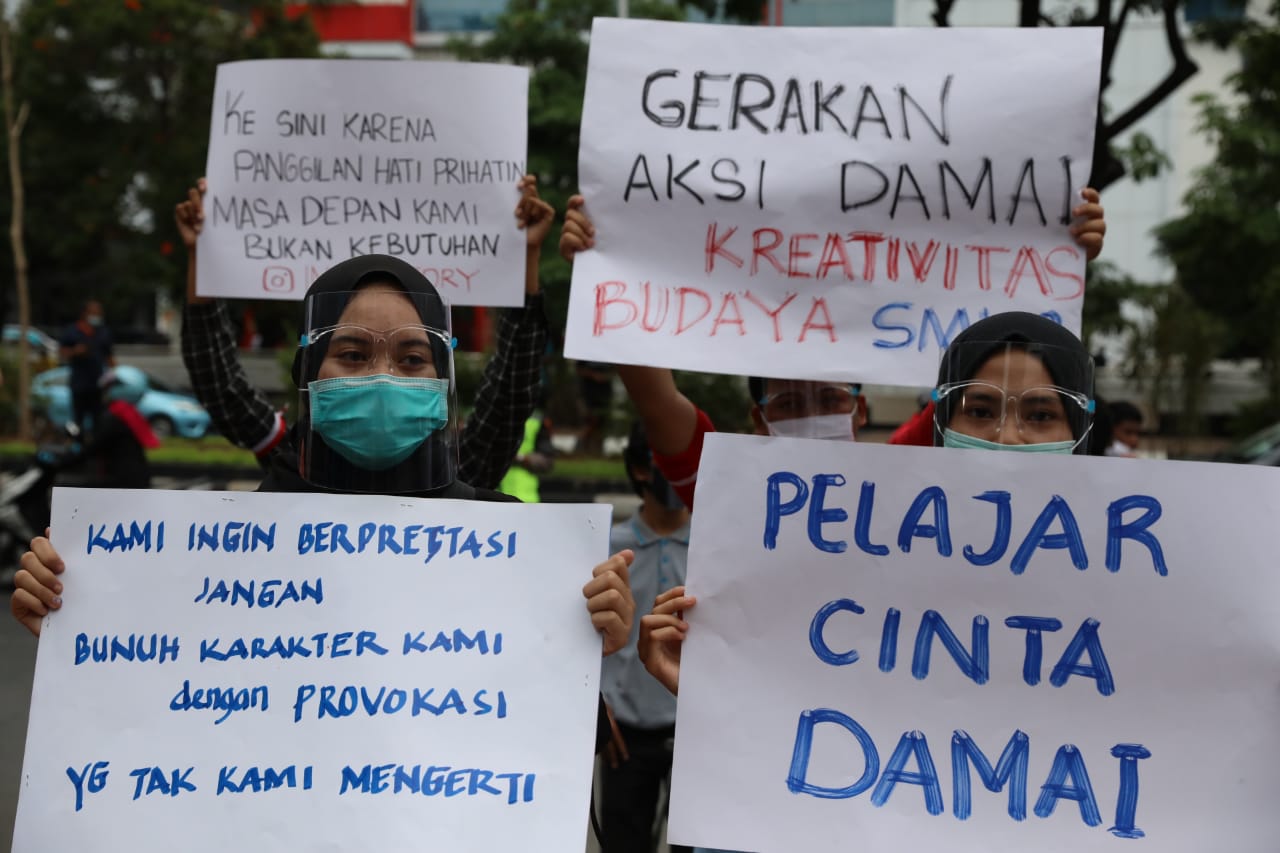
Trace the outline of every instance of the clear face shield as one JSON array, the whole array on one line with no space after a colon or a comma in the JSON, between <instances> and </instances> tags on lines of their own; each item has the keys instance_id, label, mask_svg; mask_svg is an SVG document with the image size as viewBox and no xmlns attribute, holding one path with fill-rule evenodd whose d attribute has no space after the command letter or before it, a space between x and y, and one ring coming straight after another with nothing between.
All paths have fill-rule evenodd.
<instances>
[{"instance_id":1,"label":"clear face shield","mask_svg":"<svg viewBox=\"0 0 1280 853\"><path fill-rule=\"evenodd\" d=\"M1084 453L1094 414L1092 358L1082 352L1032 343L970 342L951 346L944 355L942 375L946 379L934 390L936 435L941 435L943 446L1035 452Z\"/></svg>"},{"instance_id":2,"label":"clear face shield","mask_svg":"<svg viewBox=\"0 0 1280 853\"><path fill-rule=\"evenodd\" d=\"M391 285L374 284L356 291L321 293L305 300L305 329L299 362L301 474L310 483L336 491L399 494L441 489L457 476L457 409L448 306L435 294L409 293Z\"/></svg>"},{"instance_id":3,"label":"clear face shield","mask_svg":"<svg viewBox=\"0 0 1280 853\"><path fill-rule=\"evenodd\" d=\"M761 418L770 435L777 436L851 441L855 439L858 417L858 399L861 389L857 384L771 379L766 382L765 393L757 402Z\"/></svg>"}]
</instances>

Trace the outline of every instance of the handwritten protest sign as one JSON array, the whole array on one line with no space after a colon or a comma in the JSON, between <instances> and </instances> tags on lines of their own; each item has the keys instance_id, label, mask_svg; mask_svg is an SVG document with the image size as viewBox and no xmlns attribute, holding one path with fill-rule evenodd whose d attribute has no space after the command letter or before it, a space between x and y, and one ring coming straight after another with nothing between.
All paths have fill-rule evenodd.
<instances>
[{"instance_id":1,"label":"handwritten protest sign","mask_svg":"<svg viewBox=\"0 0 1280 853\"><path fill-rule=\"evenodd\" d=\"M1090 173L1101 44L1100 31L1076 28L939 30L758 28L597 19L593 27L582 126L578 179L596 230L596 248L576 257L565 353L576 358L786 378L863 379L902 384L930 384L946 341L985 314L1015 309L1049 314L1079 332L1085 258L1068 233L1069 216Z\"/></svg>"},{"instance_id":2,"label":"handwritten protest sign","mask_svg":"<svg viewBox=\"0 0 1280 853\"><path fill-rule=\"evenodd\" d=\"M200 295L268 299L301 299L309 283L333 264L354 256L379 253L400 256L421 269L451 303L465 305L517 305L523 303L526 241L515 225L516 185L525 171L528 70L520 67L463 63L336 60L260 60L219 65L211 117L204 227L198 250L198 288Z\"/></svg>"},{"instance_id":3,"label":"handwritten protest sign","mask_svg":"<svg viewBox=\"0 0 1280 853\"><path fill-rule=\"evenodd\" d=\"M607 507L529 506L387 497L59 490L54 499L54 543L67 562L65 606L45 621L38 653L14 851L335 850L563 851L583 845L592 763L601 650L580 590L607 549Z\"/></svg>"},{"instance_id":4,"label":"handwritten protest sign","mask_svg":"<svg viewBox=\"0 0 1280 853\"><path fill-rule=\"evenodd\" d=\"M1280 729L1280 586L1271 541L1280 475L1267 468L884 447L715 434L708 439L701 462L687 586L698 599L683 653L669 832L672 842L750 851L921 850L998 853L1149 849L1170 853L1203 853L1227 839L1239 853L1271 852L1280 833Z\"/></svg>"}]
</instances>

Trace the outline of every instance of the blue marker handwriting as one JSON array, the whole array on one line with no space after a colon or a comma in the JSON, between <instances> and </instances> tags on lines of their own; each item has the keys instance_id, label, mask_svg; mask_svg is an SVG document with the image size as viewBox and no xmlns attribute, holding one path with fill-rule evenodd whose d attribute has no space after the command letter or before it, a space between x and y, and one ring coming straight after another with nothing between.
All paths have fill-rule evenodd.
<instances>
[{"instance_id":1,"label":"blue marker handwriting","mask_svg":"<svg viewBox=\"0 0 1280 853\"><path fill-rule=\"evenodd\" d=\"M122 522L113 525L105 523L99 525L90 523L88 527L86 554L92 555L96 550L108 553L129 552L138 549L146 553L163 551L165 542L165 522L146 521L141 523L134 520L126 523Z\"/></svg>"},{"instance_id":2,"label":"blue marker handwriting","mask_svg":"<svg viewBox=\"0 0 1280 853\"><path fill-rule=\"evenodd\" d=\"M148 766L135 769L129 773L136 781L133 800L157 793L171 797L176 797L183 793L196 791L198 787L189 779L195 767L189 767L184 770L176 769L170 770Z\"/></svg>"},{"instance_id":3,"label":"blue marker handwriting","mask_svg":"<svg viewBox=\"0 0 1280 853\"><path fill-rule=\"evenodd\" d=\"M180 650L179 637L161 634L139 635L140 634L90 636L83 632L76 635L74 664L78 666L88 662L99 663L113 663L118 661L161 664L178 659Z\"/></svg>"},{"instance_id":4,"label":"blue marker handwriting","mask_svg":"<svg viewBox=\"0 0 1280 853\"><path fill-rule=\"evenodd\" d=\"M477 768L457 768L446 765L387 763L383 764L346 765L329 777L339 796L359 794L403 794L444 798L485 797L510 805L534 802L536 792L536 774L532 772L502 772ZM219 768L216 783L202 787L196 782L200 775L196 767L174 768L146 765L131 770L133 800L156 795L171 798L200 791L213 792L215 796L264 794L287 790L311 791L316 789L317 775L314 765L289 764L281 766L229 764ZM101 760L78 767L66 767L66 774L74 788L76 812L85 807L86 794L98 794L106 788L110 773L109 761Z\"/></svg>"},{"instance_id":5,"label":"blue marker handwriting","mask_svg":"<svg viewBox=\"0 0 1280 853\"><path fill-rule=\"evenodd\" d=\"M333 633L323 632L312 635L283 635L231 638L223 645L223 638L207 638L201 640L199 662L214 661L272 659L289 660L295 658L338 658L350 656L360 657L369 654L380 656L387 654L389 650L377 642L377 634L373 631L347 631Z\"/></svg>"},{"instance_id":6,"label":"blue marker handwriting","mask_svg":"<svg viewBox=\"0 0 1280 853\"><path fill-rule=\"evenodd\" d=\"M502 773L473 768L455 769L448 766L388 764L377 765L367 764L358 769L348 766L343 768L340 795L351 793L377 794L384 793L430 796L442 795L447 798L458 796L474 797L483 795L505 797L507 804L528 803L534 800L536 775L532 773Z\"/></svg>"},{"instance_id":7,"label":"blue marker handwriting","mask_svg":"<svg viewBox=\"0 0 1280 853\"><path fill-rule=\"evenodd\" d=\"M319 604L325 600L322 579L318 577L313 582L304 580L297 584L293 580L270 579L263 580L215 579L206 576L199 594L194 598L193 603L220 604L231 606L243 605L248 608L278 608L289 603L303 603L309 601Z\"/></svg>"},{"instance_id":8,"label":"blue marker handwriting","mask_svg":"<svg viewBox=\"0 0 1280 853\"><path fill-rule=\"evenodd\" d=\"M848 481L842 474L828 473L814 475L809 482L792 472L775 472L768 477L765 489L765 523L762 540L765 550L776 550L786 517L797 516L809 545L823 553L840 554L849 550L849 534L855 547L867 554L886 556L891 553L891 544L873 541L872 529L876 483L863 482L857 496L853 525L848 525L850 513L832 492L844 489ZM1021 576L1040 550L1067 550L1076 569L1083 571L1091 564L1075 513L1063 497L1054 494L1044 505L1012 553L1012 493L1004 491L987 491L970 498L993 506L990 543L981 552L975 547L986 543L965 544L961 551L964 559L974 566L988 566L1007 559L1012 574ZM1155 497L1137 494L1120 497L1106 506L1107 529L1103 550L1105 567L1118 573L1125 555L1133 557L1162 577L1168 574L1164 551L1153 529L1163 514L1161 504ZM905 555L924 540L941 556L951 558L955 552L948 511L953 500L941 486L930 486L920 491L903 513L894 544Z\"/></svg>"},{"instance_id":9,"label":"blue marker handwriting","mask_svg":"<svg viewBox=\"0 0 1280 853\"><path fill-rule=\"evenodd\" d=\"M352 685L325 685L305 684L298 687L294 709L295 724L314 714L314 719L343 718L358 714L369 717L400 714L413 717L426 716L438 717L448 714L456 716L493 716L503 720L509 712L505 691L481 689L474 692L469 700L456 688L419 687L401 688L382 686L375 688Z\"/></svg>"},{"instance_id":10,"label":"blue marker handwriting","mask_svg":"<svg viewBox=\"0 0 1280 853\"><path fill-rule=\"evenodd\" d=\"M920 681L929 675L935 639L941 645L964 675L980 686L990 679L990 622L985 615L977 615L972 620L969 644L967 648L939 612L927 609L921 616L912 651L911 674ZM1063 687L1072 675L1093 679L1099 695L1109 696L1116 692L1115 680L1100 639L1100 622L1090 618L1081 623L1050 672L1049 683L1055 687ZM810 624L809 645L818 659L832 666L846 666L861 660L857 648L835 649L827 642L826 631L829 622L839 614L864 615L866 609L851 598L832 600L818 609ZM1056 618L1016 615L1003 620L1008 629L1025 632L1022 676L1026 684L1033 686L1040 682L1042 673L1043 634L1060 631L1064 624ZM897 608L886 608L880 635L878 666L881 672L891 673L897 665L901 614Z\"/></svg>"},{"instance_id":11,"label":"blue marker handwriting","mask_svg":"<svg viewBox=\"0 0 1280 853\"><path fill-rule=\"evenodd\" d=\"M214 721L215 725L221 724L234 713L249 710L265 712L269 709L269 692L267 686L261 685L250 688L220 687L199 688L193 689L189 680L184 680L182 687L175 694L170 703L170 711L209 710L222 713Z\"/></svg>"},{"instance_id":12,"label":"blue marker handwriting","mask_svg":"<svg viewBox=\"0 0 1280 853\"><path fill-rule=\"evenodd\" d=\"M84 796L86 792L93 794L101 792L105 787L110 773L108 761L97 761L86 765L79 771L74 767L66 767L66 774L75 788L75 811L80 811L84 804Z\"/></svg>"},{"instance_id":13,"label":"blue marker handwriting","mask_svg":"<svg viewBox=\"0 0 1280 853\"><path fill-rule=\"evenodd\" d=\"M870 803L883 808L900 785L915 786L920 792L925 812L937 816L945 811L943 793L933 754L924 733L912 730L902 734L882 770L879 750L870 734L858 721L841 711L820 707L800 713L791 764L785 782L792 793L833 800L850 799L871 790ZM973 812L971 771L976 771L984 788L994 794L1007 790L1007 814L1015 821L1026 820L1031 742L1027 734L1016 729L994 763L966 732L957 729L951 735L952 816L966 821ZM1032 811L1039 818L1049 818L1063 799L1077 803L1079 819L1090 828L1104 823L1082 753L1073 744L1059 745ZM809 763L815 728L822 723L839 728L856 742L862 754L863 765L850 770L859 777L850 784L828 785L809 779ZM1143 838L1144 832L1136 826L1139 788L1138 761L1152 756L1149 750L1139 744L1116 744L1109 753L1119 761L1118 775L1120 782L1114 822L1108 831L1119 838Z\"/></svg>"},{"instance_id":14,"label":"blue marker handwriting","mask_svg":"<svg viewBox=\"0 0 1280 853\"><path fill-rule=\"evenodd\" d=\"M311 790L314 782L314 770L312 766L304 766L300 775L295 764L279 768L250 766L241 771L237 765L220 767L216 792L217 797L227 793L261 793L285 789L294 789ZM302 778L299 786L299 774Z\"/></svg>"},{"instance_id":15,"label":"blue marker handwriting","mask_svg":"<svg viewBox=\"0 0 1280 853\"><path fill-rule=\"evenodd\" d=\"M207 551L233 553L257 553L260 549L268 553L274 550L276 537L276 523L265 526L250 521L229 521L220 523L192 523L188 529L188 551L195 552Z\"/></svg>"},{"instance_id":16,"label":"blue marker handwriting","mask_svg":"<svg viewBox=\"0 0 1280 853\"><path fill-rule=\"evenodd\" d=\"M488 532L456 526L414 524L404 525L366 523L358 525L329 522L304 523L298 531L297 550L298 555L343 553L347 554L384 553L422 557L423 563L430 563L435 557L443 555L451 559L466 555L473 559L514 558L517 550L517 532L497 530Z\"/></svg>"}]
</instances>

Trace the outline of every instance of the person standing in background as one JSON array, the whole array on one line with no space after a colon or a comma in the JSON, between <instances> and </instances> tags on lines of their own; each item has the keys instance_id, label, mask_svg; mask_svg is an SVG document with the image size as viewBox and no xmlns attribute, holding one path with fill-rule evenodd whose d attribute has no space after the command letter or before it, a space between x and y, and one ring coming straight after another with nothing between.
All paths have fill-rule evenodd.
<instances>
[{"instance_id":1,"label":"person standing in background","mask_svg":"<svg viewBox=\"0 0 1280 853\"><path fill-rule=\"evenodd\" d=\"M1141 441L1141 434L1143 423L1143 415L1139 408L1128 401L1116 401L1107 406L1111 424L1111 442L1104 455L1135 458Z\"/></svg>"},{"instance_id":2,"label":"person standing in background","mask_svg":"<svg viewBox=\"0 0 1280 853\"><path fill-rule=\"evenodd\" d=\"M615 743L606 753L602 773L602 849L608 853L654 853L659 838L653 827L667 814L665 800L660 806L660 792L669 782L674 744L676 697L646 671L637 649L638 623L633 624L627 645L605 661L601 679L602 691L617 728ZM685 583L691 514L655 465L643 425L638 420L632 426L624 456L628 478L643 502L633 517L611 528L610 550L621 548L634 552L629 581L633 599L648 605L663 591ZM672 853L686 853L690 848L671 846Z\"/></svg>"},{"instance_id":3,"label":"person standing in background","mask_svg":"<svg viewBox=\"0 0 1280 853\"><path fill-rule=\"evenodd\" d=\"M69 387L71 398L73 420L84 435L91 431L102 407L102 392L99 383L107 369L116 366L110 333L105 325L102 304L95 300L89 300L85 304L78 320L66 330L60 342L62 359L69 367Z\"/></svg>"}]
</instances>

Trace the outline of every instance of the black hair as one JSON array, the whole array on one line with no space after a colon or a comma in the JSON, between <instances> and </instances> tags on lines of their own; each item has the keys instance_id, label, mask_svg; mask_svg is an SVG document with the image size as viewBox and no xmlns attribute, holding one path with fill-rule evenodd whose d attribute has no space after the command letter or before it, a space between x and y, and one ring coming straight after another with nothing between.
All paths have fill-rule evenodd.
<instances>
[{"instance_id":1,"label":"black hair","mask_svg":"<svg viewBox=\"0 0 1280 853\"><path fill-rule=\"evenodd\" d=\"M649 445L645 428L640 420L634 420L631 425L626 446L622 453L628 479L635 493L642 496L644 484L636 478L634 473L635 469L651 470L653 465L651 449Z\"/></svg>"},{"instance_id":2,"label":"black hair","mask_svg":"<svg viewBox=\"0 0 1280 853\"><path fill-rule=\"evenodd\" d=\"M1141 425L1144 420L1141 410L1133 404L1127 401L1118 401L1110 403L1108 410L1112 424L1119 424L1129 422L1135 422Z\"/></svg>"},{"instance_id":3,"label":"black hair","mask_svg":"<svg viewBox=\"0 0 1280 853\"><path fill-rule=\"evenodd\" d=\"M1095 397L1096 406L1092 428L1086 442L1086 455L1099 456L1105 456L1113 441L1113 422L1110 415L1110 408L1100 396Z\"/></svg>"},{"instance_id":4,"label":"black hair","mask_svg":"<svg viewBox=\"0 0 1280 853\"><path fill-rule=\"evenodd\" d=\"M768 378L752 376L748 378L748 388L751 399L754 404L761 404L766 397ZM861 383L848 383L853 385L855 389L855 393L861 393Z\"/></svg>"}]
</instances>

